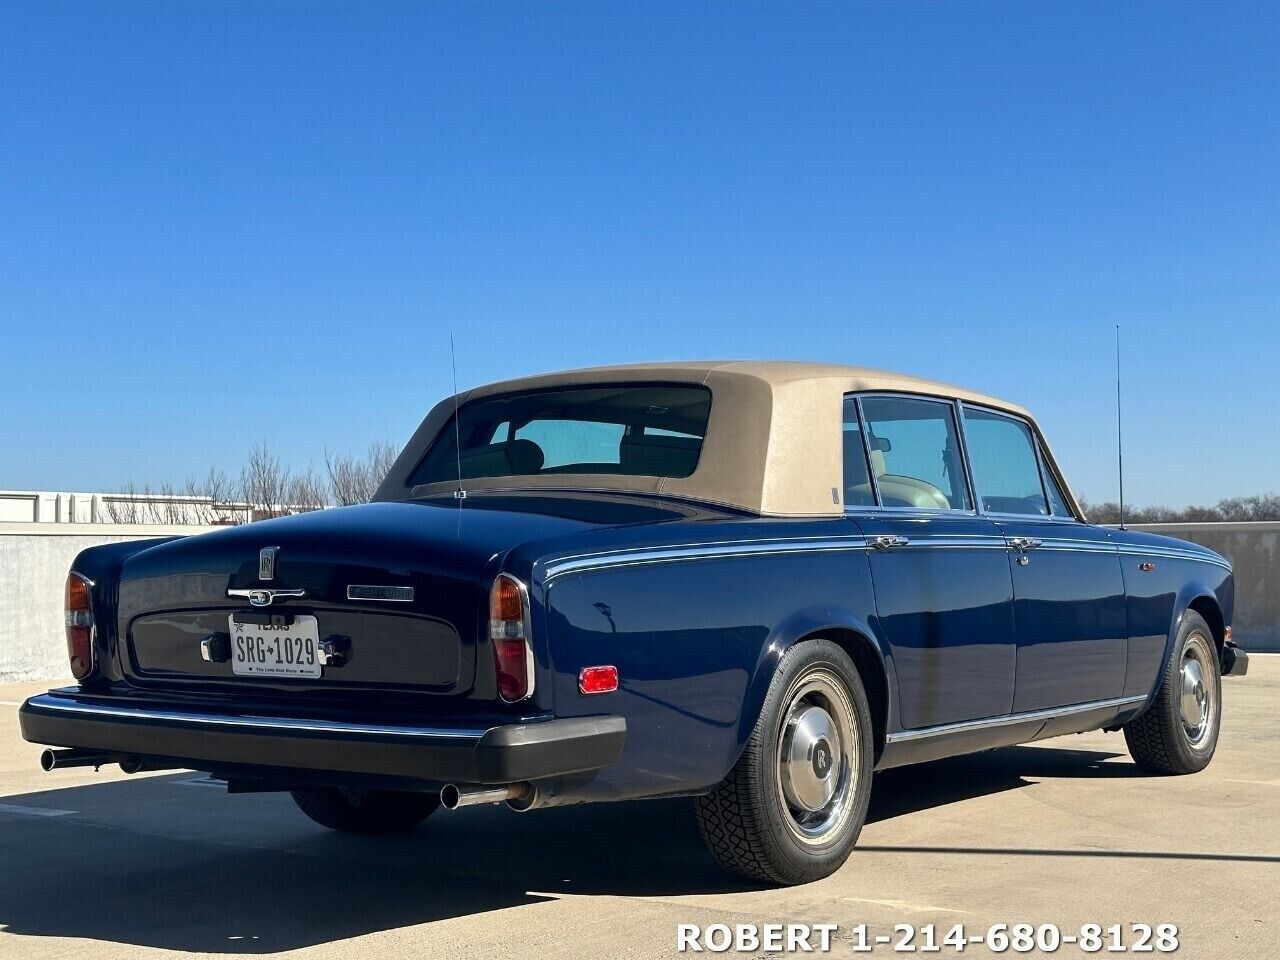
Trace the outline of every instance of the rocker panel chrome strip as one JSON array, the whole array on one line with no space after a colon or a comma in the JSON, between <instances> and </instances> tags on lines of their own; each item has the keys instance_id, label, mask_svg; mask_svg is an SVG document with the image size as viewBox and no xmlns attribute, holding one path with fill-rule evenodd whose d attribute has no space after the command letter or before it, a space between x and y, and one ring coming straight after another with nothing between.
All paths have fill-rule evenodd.
<instances>
[{"instance_id":1,"label":"rocker panel chrome strip","mask_svg":"<svg viewBox=\"0 0 1280 960\"><path fill-rule=\"evenodd\" d=\"M1100 709L1121 707L1145 702L1148 698L1144 695L1094 701L1068 706L1026 712L972 721L965 721L903 731L886 735L886 743L897 743L954 733L968 732L1028 722L1044 721Z\"/></svg>"}]
</instances>

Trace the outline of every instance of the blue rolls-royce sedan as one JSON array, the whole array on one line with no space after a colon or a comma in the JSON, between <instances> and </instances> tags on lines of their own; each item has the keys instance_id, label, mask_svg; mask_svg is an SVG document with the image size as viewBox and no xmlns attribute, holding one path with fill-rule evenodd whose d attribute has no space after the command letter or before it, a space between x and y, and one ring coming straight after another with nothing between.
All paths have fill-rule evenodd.
<instances>
[{"instance_id":1,"label":"blue rolls-royce sedan","mask_svg":"<svg viewBox=\"0 0 1280 960\"><path fill-rule=\"evenodd\" d=\"M369 504L259 522L203 535L92 547L75 559L66 588L66 637L76 685L31 698L20 710L24 737L47 746L45 768L117 763L127 770L193 768L225 780L232 791L288 790L304 813L327 827L364 833L411 829L437 809L503 801L516 810L592 801L690 795L710 851L729 868L768 882L797 883L828 875L849 856L866 814L874 770L1094 729L1123 730L1134 760L1154 773L1189 774L1208 765L1219 737L1222 674L1244 674L1248 657L1232 643L1233 576L1223 557L1190 543L1087 523L1031 415L1010 403L933 382L863 369L801 363L654 363L563 373L485 386L443 401L426 418Z\"/></svg>"}]
</instances>

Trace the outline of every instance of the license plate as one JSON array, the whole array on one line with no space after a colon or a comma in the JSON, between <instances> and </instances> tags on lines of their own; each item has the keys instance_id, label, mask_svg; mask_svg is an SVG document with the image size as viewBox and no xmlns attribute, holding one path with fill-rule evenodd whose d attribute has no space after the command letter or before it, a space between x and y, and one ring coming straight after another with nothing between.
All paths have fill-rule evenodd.
<instances>
[{"instance_id":1,"label":"license plate","mask_svg":"<svg viewBox=\"0 0 1280 960\"><path fill-rule=\"evenodd\" d=\"M232 671L237 676L276 676L318 678L322 676L322 667L317 655L319 641L317 617L311 616L294 616L291 624L278 626L266 624L238 622L234 614L229 617Z\"/></svg>"}]
</instances>

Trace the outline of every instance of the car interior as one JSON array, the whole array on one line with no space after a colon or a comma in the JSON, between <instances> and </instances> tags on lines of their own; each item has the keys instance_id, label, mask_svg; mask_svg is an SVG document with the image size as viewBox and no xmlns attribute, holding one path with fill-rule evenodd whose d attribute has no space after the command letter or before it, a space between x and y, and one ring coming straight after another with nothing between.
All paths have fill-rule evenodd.
<instances>
[{"instance_id":1,"label":"car interior","mask_svg":"<svg viewBox=\"0 0 1280 960\"><path fill-rule=\"evenodd\" d=\"M454 431L445 429L409 479L411 485L452 480L460 474L463 479L560 474L619 474L687 478L697 467L710 410L710 392L700 387L656 385L621 385L614 387L571 388L485 399L463 407L458 416L457 438L461 440L460 457Z\"/></svg>"}]
</instances>

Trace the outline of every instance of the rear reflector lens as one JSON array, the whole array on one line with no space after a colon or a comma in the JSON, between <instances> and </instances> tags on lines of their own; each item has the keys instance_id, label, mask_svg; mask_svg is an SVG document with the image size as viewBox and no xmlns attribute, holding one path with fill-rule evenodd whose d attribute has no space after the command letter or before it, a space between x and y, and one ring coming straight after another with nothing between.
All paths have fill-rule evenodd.
<instances>
[{"instance_id":1,"label":"rear reflector lens","mask_svg":"<svg viewBox=\"0 0 1280 960\"><path fill-rule=\"evenodd\" d=\"M90 582L74 572L68 575L65 593L65 631L70 668L74 678L82 681L92 673L94 666L94 655L92 641L93 622L90 595Z\"/></svg>"},{"instance_id":2,"label":"rear reflector lens","mask_svg":"<svg viewBox=\"0 0 1280 960\"><path fill-rule=\"evenodd\" d=\"M619 683L618 667L610 665L585 667L580 671L579 680L579 689L584 694L596 694L612 692L618 689Z\"/></svg>"},{"instance_id":3,"label":"rear reflector lens","mask_svg":"<svg viewBox=\"0 0 1280 960\"><path fill-rule=\"evenodd\" d=\"M533 664L528 633L529 612L527 591L519 581L506 574L500 574L491 589L489 608L489 634L493 649L499 694L508 702L523 700L533 692Z\"/></svg>"}]
</instances>

